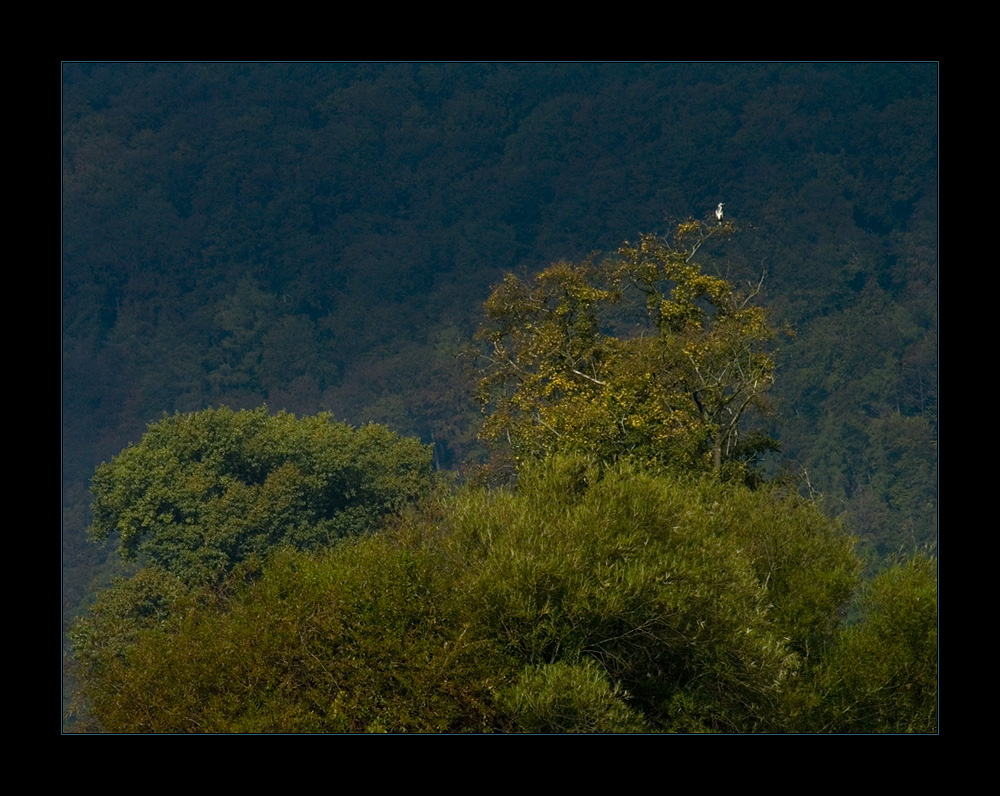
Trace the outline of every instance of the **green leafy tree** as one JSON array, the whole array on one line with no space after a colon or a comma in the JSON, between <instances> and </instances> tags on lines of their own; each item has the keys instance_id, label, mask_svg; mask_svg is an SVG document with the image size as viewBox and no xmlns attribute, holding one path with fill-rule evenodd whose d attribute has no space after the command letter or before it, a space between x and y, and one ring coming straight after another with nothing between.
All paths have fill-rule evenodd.
<instances>
[{"instance_id":1,"label":"green leafy tree","mask_svg":"<svg viewBox=\"0 0 1000 796\"><path fill-rule=\"evenodd\" d=\"M285 548L276 552L258 572L237 568L219 587L177 591L177 580L150 573L106 591L91 614L76 625L73 635L86 701L101 730L117 732L430 732L483 731L506 726L502 710L493 704L492 692L510 680L513 664L494 644L470 632L466 601L434 554L405 548L377 535L347 541L326 552L304 553ZM147 606L159 606L159 613L142 616Z\"/></svg>"},{"instance_id":2,"label":"green leafy tree","mask_svg":"<svg viewBox=\"0 0 1000 796\"><path fill-rule=\"evenodd\" d=\"M857 580L859 565L849 540L809 502L705 478L657 476L626 461L608 468L577 456L559 455L523 467L517 490L471 490L458 495L434 529L426 528L421 537L465 573L462 587L481 622L480 636L495 639L528 669L502 698L519 727L551 731L634 726L637 719L653 729L680 731L771 731L788 729L798 683L836 631Z\"/></svg>"},{"instance_id":3,"label":"green leafy tree","mask_svg":"<svg viewBox=\"0 0 1000 796\"><path fill-rule=\"evenodd\" d=\"M879 574L860 593L860 621L843 628L828 658L818 670L816 680L817 696L810 729L827 732L875 732L928 733L937 731L938 630L936 559L918 555Z\"/></svg>"},{"instance_id":4,"label":"green leafy tree","mask_svg":"<svg viewBox=\"0 0 1000 796\"><path fill-rule=\"evenodd\" d=\"M383 427L371 425L357 430L334 422L329 415L298 418L286 412L271 416L265 408L236 412L227 408L170 416L150 425L141 441L98 468L93 479L93 536L101 540L118 533L122 556L171 571L190 584L218 579L240 561L265 555L274 546L286 544L302 549L318 548L338 538L370 529L384 515L430 490L430 451L415 440L401 438Z\"/></svg>"},{"instance_id":5,"label":"green leafy tree","mask_svg":"<svg viewBox=\"0 0 1000 796\"><path fill-rule=\"evenodd\" d=\"M557 263L527 283L509 274L485 304L486 318L476 337L487 344L487 362L479 387L479 397L488 416L482 431L484 438L509 445L517 459L567 450L592 454L608 462L626 456L683 470L708 470L721 477L727 467L742 473L739 462L761 447L761 438L740 441L741 423L752 409L763 407L763 396L773 382L774 362L769 347L775 335L763 310L752 302L760 285L743 294L727 281L704 273L694 259L706 241L733 233L732 224L708 225L693 221L680 224L670 241L646 234L636 246L626 245L605 265ZM637 295L644 307L640 323L627 321L630 301L634 312Z\"/></svg>"}]
</instances>

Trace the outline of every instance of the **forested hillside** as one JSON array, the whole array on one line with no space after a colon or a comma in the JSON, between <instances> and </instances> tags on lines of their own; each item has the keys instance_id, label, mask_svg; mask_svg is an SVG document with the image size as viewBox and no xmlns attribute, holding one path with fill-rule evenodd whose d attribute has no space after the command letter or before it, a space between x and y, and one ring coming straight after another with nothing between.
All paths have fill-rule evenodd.
<instances>
[{"instance_id":1,"label":"forested hillside","mask_svg":"<svg viewBox=\"0 0 1000 796\"><path fill-rule=\"evenodd\" d=\"M385 442L370 461L455 472L483 483L509 483L527 458L583 456L591 467L638 467L655 479L702 474L746 489L770 480L813 500L855 538L871 572L900 555L933 549L937 534L937 65L926 64L63 64L63 611L68 622L112 575L187 560L187 585L228 582L232 566L264 567L271 550L291 545L302 555L426 498L430 482L391 483L375 498L361 482L343 490L347 514L302 513L334 471L310 471L315 442L280 451L258 479L230 473L209 504L188 517L215 546L159 536L129 565L86 540L86 528L105 522L91 511L90 477L162 417L217 407L303 415L323 413L357 426L372 422L426 444L426 454ZM616 715L616 725L681 729L687 714L694 729L751 729L734 705L720 707L707 696L678 693ZM493 677L539 661L503 643L490 652L505 662L456 699L483 722L518 722L517 689L506 692L502 719L482 719ZM650 687L613 673L593 674L583 641L573 659L548 656L547 663L579 667L518 675L591 680L600 694ZM780 729L830 729L805 702L782 702ZM436 557L397 533L436 589L457 588ZM511 330L542 322L538 307L556 312L543 347L516 345ZM591 364L557 384L551 371L570 354ZM271 527L245 522L250 504L279 512ZM448 628L487 620L444 606ZM832 695L846 675L825 682L818 663L809 685ZM697 273L679 267L697 227ZM507 372L481 358L500 344L510 356ZM746 361L749 372L739 388L719 375ZM690 303L676 318L662 315L665 300L682 307L687 278ZM823 649L863 644L830 631ZM208 474L185 481L188 506ZM119 494L118 512L149 486ZM844 596L830 594L831 617L844 608ZM912 585L930 565L907 568ZM118 540L118 519L101 534ZM823 666L847 666L831 652ZM488 623L476 631L497 643Z\"/></svg>"}]
</instances>

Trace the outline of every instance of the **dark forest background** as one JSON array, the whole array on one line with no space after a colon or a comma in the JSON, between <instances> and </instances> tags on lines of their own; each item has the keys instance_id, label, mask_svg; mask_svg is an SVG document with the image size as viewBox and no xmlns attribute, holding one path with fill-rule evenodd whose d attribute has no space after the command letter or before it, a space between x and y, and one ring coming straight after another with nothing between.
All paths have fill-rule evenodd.
<instances>
[{"instance_id":1,"label":"dark forest background","mask_svg":"<svg viewBox=\"0 0 1000 796\"><path fill-rule=\"evenodd\" d=\"M720 201L744 231L727 250L725 277L739 284L765 276L762 302L797 334L781 344L770 431L783 446L770 468L794 478L862 541L872 560L937 543L937 64L108 64L66 63L62 70L62 419L64 615L70 620L98 581L122 565L88 540L90 475L164 414L222 405L310 414L325 410L354 425L374 421L433 444L436 467L459 472L480 456L465 348L481 318L482 302L507 270L529 275L557 260L615 251L622 241L669 229L669 220L707 217Z\"/></svg>"}]
</instances>

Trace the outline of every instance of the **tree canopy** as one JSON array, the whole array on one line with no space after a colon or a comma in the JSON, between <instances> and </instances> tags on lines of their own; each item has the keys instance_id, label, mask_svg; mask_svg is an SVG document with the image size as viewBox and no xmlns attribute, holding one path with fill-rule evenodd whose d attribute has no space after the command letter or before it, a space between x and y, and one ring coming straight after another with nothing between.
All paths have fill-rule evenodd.
<instances>
[{"instance_id":1,"label":"tree canopy","mask_svg":"<svg viewBox=\"0 0 1000 796\"><path fill-rule=\"evenodd\" d=\"M525 467L518 490L466 488L372 536L349 541L319 555L280 551L252 578L237 570L218 587L186 591L175 576L150 569L108 591L74 633L90 699L105 728L121 731L398 731L772 731L792 728L812 661L833 639L859 570L849 540L809 502L696 478L653 475L627 462L609 468L576 456L559 455Z\"/></svg>"},{"instance_id":2,"label":"tree canopy","mask_svg":"<svg viewBox=\"0 0 1000 796\"><path fill-rule=\"evenodd\" d=\"M122 556L167 569L190 583L216 579L250 556L263 556L278 544L313 550L343 536L371 529L380 517L430 490L430 451L416 440L401 438L382 426L370 425L356 430L325 415L299 418L284 412L272 415L265 408L236 412L227 408L170 416L151 424L139 444L131 446L97 470L92 483L94 517L90 533L100 540L117 533Z\"/></svg>"},{"instance_id":3,"label":"tree canopy","mask_svg":"<svg viewBox=\"0 0 1000 796\"><path fill-rule=\"evenodd\" d=\"M735 230L730 222L713 224L691 221L679 224L670 240L645 234L636 245L623 245L616 256L597 266L593 261L554 264L528 282L508 274L485 304L486 320L476 336L488 346L478 395L488 415L482 433L487 440L509 444L517 458L573 451L613 461L625 456L683 471L710 471L722 476L724 464L735 464L762 442L758 436L749 447L740 436L741 423L751 409L763 407L763 396L773 382L774 362L770 345L776 335L762 308L752 303L760 284L741 291L724 279L706 274L694 258L710 239L730 236Z\"/></svg>"}]
</instances>

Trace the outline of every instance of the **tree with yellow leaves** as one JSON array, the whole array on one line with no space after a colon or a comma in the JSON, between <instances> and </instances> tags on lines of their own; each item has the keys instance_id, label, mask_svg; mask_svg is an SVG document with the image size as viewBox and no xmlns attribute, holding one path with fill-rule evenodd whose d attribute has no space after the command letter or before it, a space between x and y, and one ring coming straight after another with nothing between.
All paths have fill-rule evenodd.
<instances>
[{"instance_id":1,"label":"tree with yellow leaves","mask_svg":"<svg viewBox=\"0 0 1000 796\"><path fill-rule=\"evenodd\" d=\"M488 416L481 434L487 440L509 446L517 459L567 451L587 453L610 462L626 456L673 469L712 471L719 477L743 477L747 455L771 442L758 436L750 441L740 439L740 424L752 409L763 407L763 395L773 382L774 362L770 346L776 335L762 308L752 302L762 283L741 291L728 281L705 273L694 258L709 239L733 234L732 222L710 225L691 220L680 224L670 239L645 234L636 245L625 244L609 262L556 263L527 282L509 274L485 302L486 319L476 337L487 345L478 394ZM638 322L628 312L642 298Z\"/></svg>"}]
</instances>

